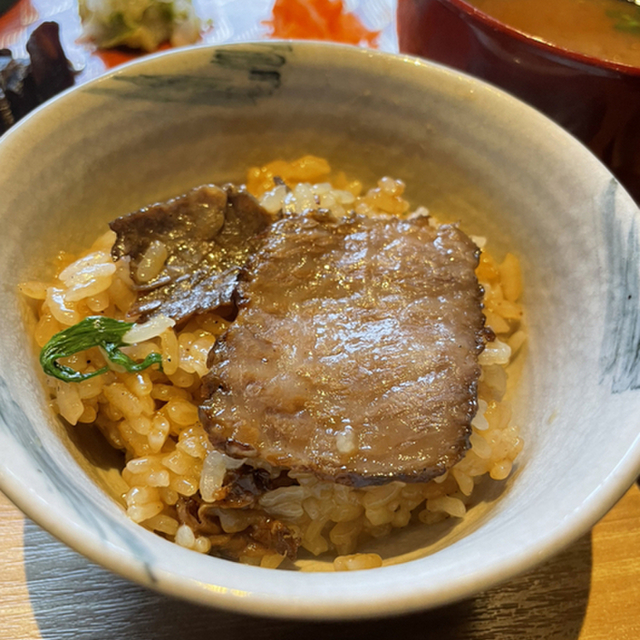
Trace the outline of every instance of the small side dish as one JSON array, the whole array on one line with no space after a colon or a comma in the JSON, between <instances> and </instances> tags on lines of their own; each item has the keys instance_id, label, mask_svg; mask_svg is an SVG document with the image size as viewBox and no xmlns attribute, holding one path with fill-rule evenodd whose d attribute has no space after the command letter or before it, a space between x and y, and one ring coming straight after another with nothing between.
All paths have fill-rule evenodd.
<instances>
[{"instance_id":1,"label":"small side dish","mask_svg":"<svg viewBox=\"0 0 640 640\"><path fill-rule=\"evenodd\" d=\"M201 23L190 0L79 0L78 6L83 28L83 38L101 48L124 46L149 52L154 51L162 44L168 42L173 46L182 46L195 43L199 40Z\"/></svg>"},{"instance_id":2,"label":"small side dish","mask_svg":"<svg viewBox=\"0 0 640 640\"><path fill-rule=\"evenodd\" d=\"M500 264L487 252L485 238L469 238L454 224L440 224L423 208L411 210L401 181L386 177L368 191L318 158L308 156L291 163L280 161L249 170L246 187L207 185L112 221L110 230L79 258L61 252L52 282L25 282L20 288L37 306L36 342L40 347L54 410L77 428L98 428L112 446L125 452L122 477L130 489L122 497L131 519L184 547L266 567L277 567L303 554L333 553L336 571L381 566L379 555L356 553L366 539L381 537L417 521L427 524L464 516L477 483L506 479L523 444L504 398L508 365L525 340L519 299L522 289L518 260L509 253Z\"/></svg>"},{"instance_id":3,"label":"small side dish","mask_svg":"<svg viewBox=\"0 0 640 640\"><path fill-rule=\"evenodd\" d=\"M272 18L265 23L270 29L270 37L285 39L298 39L323 40L348 44L376 47L379 33L366 28L355 13L349 12L342 0L275 0L272 11Z\"/></svg>"}]
</instances>

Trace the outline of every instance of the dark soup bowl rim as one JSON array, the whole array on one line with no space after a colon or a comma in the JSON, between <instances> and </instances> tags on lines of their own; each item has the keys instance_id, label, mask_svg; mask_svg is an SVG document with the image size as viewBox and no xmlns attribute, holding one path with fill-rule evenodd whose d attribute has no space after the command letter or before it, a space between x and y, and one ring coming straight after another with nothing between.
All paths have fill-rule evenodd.
<instances>
[{"instance_id":1,"label":"dark soup bowl rim","mask_svg":"<svg viewBox=\"0 0 640 640\"><path fill-rule=\"evenodd\" d=\"M630 76L640 76L640 66L631 65L615 62L594 56L582 53L539 39L534 36L509 25L485 12L472 4L467 0L435 0L438 2L451 5L460 11L487 27L502 34L540 51L545 54L583 64L589 67L593 67L605 72L614 73Z\"/></svg>"}]
</instances>

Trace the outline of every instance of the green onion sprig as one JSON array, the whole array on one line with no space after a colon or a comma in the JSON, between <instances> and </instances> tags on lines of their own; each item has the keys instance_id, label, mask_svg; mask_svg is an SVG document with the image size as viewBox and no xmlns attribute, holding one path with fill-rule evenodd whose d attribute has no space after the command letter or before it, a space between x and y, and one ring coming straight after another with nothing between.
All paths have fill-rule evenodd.
<instances>
[{"instance_id":1,"label":"green onion sprig","mask_svg":"<svg viewBox=\"0 0 640 640\"><path fill-rule=\"evenodd\" d=\"M162 356L158 353L151 353L141 362L137 363L119 349L127 343L122 338L135 324L100 316L90 316L78 323L54 335L41 350L40 357L40 363L46 374L67 382L79 382L103 374L109 370L106 366L94 372L82 373L59 363L58 360L96 346L100 347L111 362L122 367L129 372L139 372L157 363L162 370Z\"/></svg>"}]
</instances>

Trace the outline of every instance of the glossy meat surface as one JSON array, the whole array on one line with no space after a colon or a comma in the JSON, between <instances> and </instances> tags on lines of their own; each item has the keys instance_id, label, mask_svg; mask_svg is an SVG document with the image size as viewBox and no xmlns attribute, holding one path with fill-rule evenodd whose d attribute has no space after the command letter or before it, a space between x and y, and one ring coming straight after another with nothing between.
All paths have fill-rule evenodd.
<instances>
[{"instance_id":1,"label":"glossy meat surface","mask_svg":"<svg viewBox=\"0 0 640 640\"><path fill-rule=\"evenodd\" d=\"M131 273L138 292L137 298L128 314L135 316L140 314L143 318L160 313L179 321L194 314L212 310L229 304L236 286L239 271L258 244L257 236L272 222L270 216L251 195L233 186L219 187L207 184L164 203L155 204L115 220L109 224L118 237L112 252L114 257L129 256L131 260ZM162 244L168 253L163 268L152 278L141 281L137 274L139 266L153 242Z\"/></svg>"},{"instance_id":2,"label":"glossy meat surface","mask_svg":"<svg viewBox=\"0 0 640 640\"><path fill-rule=\"evenodd\" d=\"M207 398L201 407L201 417L213 443L230 455L256 455L282 468L309 471L321 477L358 486L395 480L426 481L439 475L459 460L468 446L470 422L476 412L476 387L480 369L476 360L484 345L484 321L481 290L474 274L479 249L453 225L433 229L426 217L373 219L355 215L343 222L317 212L283 219L273 225L260 252L250 259L239 284L240 309L237 318L210 354L211 371L203 385Z\"/></svg>"}]
</instances>

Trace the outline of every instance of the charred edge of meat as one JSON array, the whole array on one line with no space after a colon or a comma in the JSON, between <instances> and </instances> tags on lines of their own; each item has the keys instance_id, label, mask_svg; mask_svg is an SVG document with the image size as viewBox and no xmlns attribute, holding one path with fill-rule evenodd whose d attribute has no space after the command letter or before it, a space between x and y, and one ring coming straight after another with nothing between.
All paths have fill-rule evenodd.
<instances>
[{"instance_id":1,"label":"charred edge of meat","mask_svg":"<svg viewBox=\"0 0 640 640\"><path fill-rule=\"evenodd\" d=\"M256 516L256 521L241 532L230 534L224 534L209 537L212 545L212 551L224 558L232 560L238 560L242 557L251 557L258 558L276 553L295 562L301 542L301 535L293 528L286 525L281 521L260 514Z\"/></svg>"},{"instance_id":2,"label":"charred edge of meat","mask_svg":"<svg viewBox=\"0 0 640 640\"><path fill-rule=\"evenodd\" d=\"M272 485L270 475L265 469L254 469L243 465L238 469L228 471L225 477L223 485L215 502L216 506L227 508L242 508L255 507L260 496L269 491Z\"/></svg>"},{"instance_id":3,"label":"charred edge of meat","mask_svg":"<svg viewBox=\"0 0 640 640\"><path fill-rule=\"evenodd\" d=\"M480 353L483 350L488 342L492 342L496 340L496 335L492 328L486 325L483 328L482 341ZM486 317L485 320L486 322Z\"/></svg>"},{"instance_id":4,"label":"charred edge of meat","mask_svg":"<svg viewBox=\"0 0 640 640\"><path fill-rule=\"evenodd\" d=\"M255 508L260 497L270 491L283 487L293 486L298 483L290 477L285 471L273 479L269 472L261 468L255 468L248 465L244 465L237 469L227 471L222 488L217 492L218 499L212 504L217 507L232 509Z\"/></svg>"},{"instance_id":5,"label":"charred edge of meat","mask_svg":"<svg viewBox=\"0 0 640 640\"><path fill-rule=\"evenodd\" d=\"M161 312L180 323L195 314L215 311L233 320L237 312L234 296L238 274L250 253L256 249L262 233L271 224L272 218L256 199L243 189L228 184L221 188L214 185L203 185L168 201L151 205L112 221L109 226L118 235L111 253L115 259L126 256L130 259L131 274L137 291L137 297L128 313L131 317L140 315L142 319ZM137 276L137 269L152 242L161 242L168 254L161 271L148 281L140 282Z\"/></svg>"},{"instance_id":6,"label":"charred edge of meat","mask_svg":"<svg viewBox=\"0 0 640 640\"><path fill-rule=\"evenodd\" d=\"M238 561L242 556L261 557L275 552L295 561L301 541L300 533L293 527L254 509L241 509L242 514L248 524L243 530L232 533L224 532L217 513L218 505L205 503L197 497L180 497L176 506L179 518L193 530L196 535L206 535L212 543L212 552L222 557Z\"/></svg>"},{"instance_id":7,"label":"charred edge of meat","mask_svg":"<svg viewBox=\"0 0 640 640\"><path fill-rule=\"evenodd\" d=\"M232 438L223 439L210 435L209 439L212 445L218 450L228 456L234 458L256 458L259 454L258 450L252 445L244 443ZM207 415L204 411L201 415L199 412L201 423L206 424L203 420L208 420Z\"/></svg>"},{"instance_id":8,"label":"charred edge of meat","mask_svg":"<svg viewBox=\"0 0 640 640\"><path fill-rule=\"evenodd\" d=\"M374 475L366 476L355 473L346 473L334 475L328 474L324 474L318 469L309 468L306 470L322 480L351 487L355 489L361 489L366 487L381 486L397 481L410 484L417 483L427 483L436 478L441 476L452 467L441 462L434 466L423 470L422 473L410 474ZM468 449L470 433L467 433L466 442L462 442L456 449L459 461L463 456Z\"/></svg>"},{"instance_id":9,"label":"charred edge of meat","mask_svg":"<svg viewBox=\"0 0 640 640\"><path fill-rule=\"evenodd\" d=\"M311 473L321 480L352 487L357 489L372 486L381 486L396 481L408 483L426 483L442 475L453 465L441 462L435 465L412 474L364 475L357 473L325 473L322 469L310 466L299 469ZM231 484L236 480L231 471L226 474L223 487L230 497L227 503L226 496L214 504L234 509L234 502L238 502L240 507L253 506L255 499L266 492L282 486L291 486L297 483L288 476L286 469L277 479L264 486L264 490L261 494L254 491L250 496L247 492L250 487L258 491L259 483L254 480L243 480L237 487ZM209 433L209 440L217 450L232 458L255 458L260 454L254 447L231 438L227 439L217 439L213 433ZM459 462L470 447L470 437L472 430L469 425L462 439L451 453L451 458ZM201 422L206 425L209 418L201 406L199 412ZM472 418L477 410L477 403Z\"/></svg>"},{"instance_id":10,"label":"charred edge of meat","mask_svg":"<svg viewBox=\"0 0 640 640\"><path fill-rule=\"evenodd\" d=\"M486 317L483 312L483 326L482 330L478 335L478 355L483 351L487 343L495 341L496 335L490 327L486 325ZM483 310L485 308L484 301L485 290L483 286L478 283L478 290L482 301L481 306ZM476 269L478 265L482 251L478 249L475 255L477 260Z\"/></svg>"}]
</instances>

